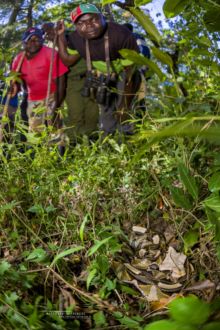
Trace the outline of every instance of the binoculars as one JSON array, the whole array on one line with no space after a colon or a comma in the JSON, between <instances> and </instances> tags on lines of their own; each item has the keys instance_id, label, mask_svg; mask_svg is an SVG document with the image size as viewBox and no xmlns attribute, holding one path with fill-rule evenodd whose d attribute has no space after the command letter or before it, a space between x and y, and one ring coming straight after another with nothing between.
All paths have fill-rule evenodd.
<instances>
[{"instance_id":1,"label":"binoculars","mask_svg":"<svg viewBox=\"0 0 220 330\"><path fill-rule=\"evenodd\" d=\"M92 89L94 90L96 96L96 100L98 104L103 105L108 105L108 104L110 100L110 95L111 91L109 90L110 84L110 78L102 74L98 76L97 76L90 72L88 72L85 81L81 94L84 97L89 97Z\"/></svg>"}]
</instances>

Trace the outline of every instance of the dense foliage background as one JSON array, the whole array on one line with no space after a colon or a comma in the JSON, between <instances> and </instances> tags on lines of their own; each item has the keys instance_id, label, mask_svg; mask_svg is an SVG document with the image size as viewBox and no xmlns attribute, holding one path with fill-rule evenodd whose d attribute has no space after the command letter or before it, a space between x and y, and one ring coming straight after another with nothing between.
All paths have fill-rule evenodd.
<instances>
[{"instance_id":1,"label":"dense foliage background","mask_svg":"<svg viewBox=\"0 0 220 330\"><path fill-rule=\"evenodd\" d=\"M148 65L145 101L146 109L140 113L134 108L137 131L134 136L118 143L117 137L90 142L85 138L72 150L68 150L62 159L56 148L49 145L46 132L40 137L26 132L20 121L20 115L18 110L15 132L11 144L1 143L0 160L0 220L2 229L0 235L0 324L2 329L122 329L171 330L187 329L218 330L220 325L219 305L220 211L220 158L219 154L220 130L219 58L220 0L164 0L163 11L167 21L162 20L160 15L152 19L147 4L158 2L149 0L124 1L104 0L92 2L103 7L107 17L120 23L131 22L139 32L145 36L152 53L151 61L131 52L121 51L124 57L133 60L137 66ZM1 33L0 45L1 79L9 83L10 78L5 77L12 59L21 47L21 34L28 27L63 18L70 28L69 13L80 1L30 1L0 1ZM21 131L26 135L28 147L24 153L19 152L19 137Z\"/></svg>"}]
</instances>

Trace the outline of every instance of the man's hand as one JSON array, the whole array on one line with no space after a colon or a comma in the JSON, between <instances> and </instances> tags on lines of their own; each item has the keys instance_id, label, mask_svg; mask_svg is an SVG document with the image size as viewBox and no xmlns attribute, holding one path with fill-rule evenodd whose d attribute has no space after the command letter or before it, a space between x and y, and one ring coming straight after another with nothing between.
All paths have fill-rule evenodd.
<instances>
[{"instance_id":1,"label":"man's hand","mask_svg":"<svg viewBox=\"0 0 220 330\"><path fill-rule=\"evenodd\" d=\"M61 59L64 64L69 67L70 66L74 65L79 60L80 56L79 54L69 54L67 50L67 41L65 37L65 28L63 20L57 22L56 30L56 34L58 37L58 51Z\"/></svg>"},{"instance_id":2,"label":"man's hand","mask_svg":"<svg viewBox=\"0 0 220 330\"><path fill-rule=\"evenodd\" d=\"M58 36L62 36L60 35L64 34L65 30L65 27L64 22L65 21L61 20L57 22L55 27L55 31Z\"/></svg>"}]
</instances>

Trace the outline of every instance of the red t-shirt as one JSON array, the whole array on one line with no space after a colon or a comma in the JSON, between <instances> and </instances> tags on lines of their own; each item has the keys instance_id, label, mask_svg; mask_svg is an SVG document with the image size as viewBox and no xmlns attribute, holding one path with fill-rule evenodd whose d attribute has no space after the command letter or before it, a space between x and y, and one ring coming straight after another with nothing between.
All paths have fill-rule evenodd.
<instances>
[{"instance_id":1,"label":"red t-shirt","mask_svg":"<svg viewBox=\"0 0 220 330\"><path fill-rule=\"evenodd\" d=\"M28 92L28 100L35 101L42 100L46 98L47 94L49 74L51 58L52 53L52 49L44 45L39 52L31 59L24 58L20 71L22 80L24 80L26 84ZM65 74L69 70L62 62L59 56L57 51L54 51L54 57L52 75L50 93L56 92L56 84L55 79ZM12 70L15 71L19 63L22 53L19 53L13 61L12 66Z\"/></svg>"}]
</instances>

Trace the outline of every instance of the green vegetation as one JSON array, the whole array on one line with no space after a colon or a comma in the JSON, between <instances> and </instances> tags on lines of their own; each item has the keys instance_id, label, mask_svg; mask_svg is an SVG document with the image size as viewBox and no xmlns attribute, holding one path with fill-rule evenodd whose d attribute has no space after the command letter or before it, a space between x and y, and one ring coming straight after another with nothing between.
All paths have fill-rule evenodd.
<instances>
[{"instance_id":1,"label":"green vegetation","mask_svg":"<svg viewBox=\"0 0 220 330\"><path fill-rule=\"evenodd\" d=\"M131 6L129 19L133 21L135 16L146 32L153 54L150 62L133 53L123 52L123 56L139 65L148 64L149 68L145 101L147 110L133 117L137 130L134 136L120 140L117 136L91 142L85 138L61 158L56 147L49 144L47 131L40 137L26 132L18 116L12 144L2 143L0 155L0 221L1 225L0 242L0 329L128 329L151 330L218 330L220 325L219 307L220 211L220 157L219 112L220 108L219 85L219 53L217 40L219 35L218 9L220 1L166 1L164 7L165 17L173 17L179 13L178 20L170 22L169 28L157 28L148 19L144 20L145 13L142 5L151 1L135 1L136 6ZM54 15L54 20L59 16L54 7L35 18L35 23ZM8 48L2 43L1 59L6 59L8 64L12 54L13 44ZM27 138L25 153L19 152L19 134L22 130ZM69 10L67 2L62 8L64 13ZM116 1L102 1L106 4Z\"/></svg>"}]
</instances>

